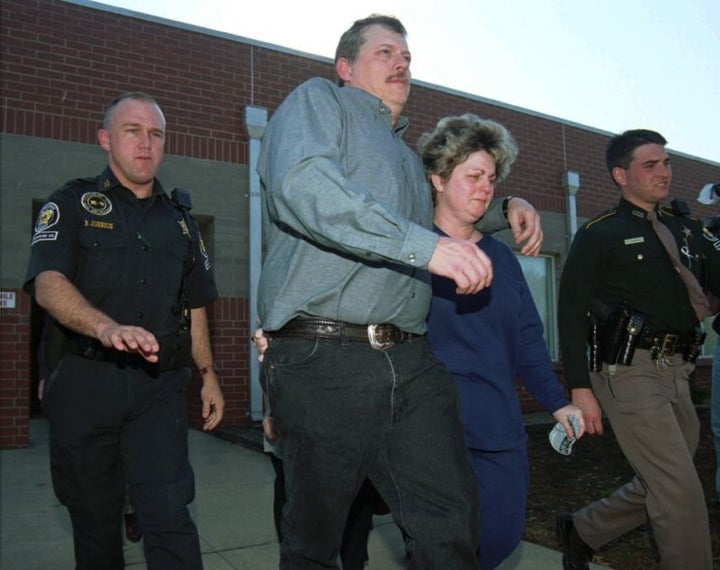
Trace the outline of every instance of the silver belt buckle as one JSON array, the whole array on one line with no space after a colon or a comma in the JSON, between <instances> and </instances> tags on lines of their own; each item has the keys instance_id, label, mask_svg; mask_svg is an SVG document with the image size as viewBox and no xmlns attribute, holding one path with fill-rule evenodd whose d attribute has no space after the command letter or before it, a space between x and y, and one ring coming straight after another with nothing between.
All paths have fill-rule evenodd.
<instances>
[{"instance_id":1,"label":"silver belt buckle","mask_svg":"<svg viewBox=\"0 0 720 570\"><path fill-rule=\"evenodd\" d=\"M380 341L378 338L378 327L381 325L373 324L367 326L368 339L370 344L373 349L382 351L387 349L394 345L394 341Z\"/></svg>"}]
</instances>

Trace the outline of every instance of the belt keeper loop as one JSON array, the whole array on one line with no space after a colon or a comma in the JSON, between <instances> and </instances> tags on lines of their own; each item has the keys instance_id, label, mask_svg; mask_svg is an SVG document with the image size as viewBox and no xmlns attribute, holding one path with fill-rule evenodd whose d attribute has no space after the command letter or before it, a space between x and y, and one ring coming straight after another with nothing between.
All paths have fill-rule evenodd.
<instances>
[{"instance_id":1,"label":"belt keeper loop","mask_svg":"<svg viewBox=\"0 0 720 570\"><path fill-rule=\"evenodd\" d=\"M348 346L349 344L349 340L347 335L347 331L345 325L342 321L339 321L339 326L341 345L344 346Z\"/></svg>"}]
</instances>

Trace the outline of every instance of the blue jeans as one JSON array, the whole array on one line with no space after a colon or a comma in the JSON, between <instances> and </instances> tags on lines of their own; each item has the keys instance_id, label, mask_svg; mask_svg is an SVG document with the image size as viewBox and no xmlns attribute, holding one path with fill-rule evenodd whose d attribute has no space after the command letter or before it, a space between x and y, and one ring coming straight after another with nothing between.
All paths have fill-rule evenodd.
<instances>
[{"instance_id":1,"label":"blue jeans","mask_svg":"<svg viewBox=\"0 0 720 570\"><path fill-rule=\"evenodd\" d=\"M478 501L474 475L466 452L455 382L444 366L433 356L425 338L416 338L383 351L373 350L367 342L275 337L271 335L261 371L278 439L278 449L285 471L287 498L282 520L281 569L334 568L351 504L366 477L371 480L393 513L394 520L406 535L411 568L451 568L455 570L477 569Z\"/></svg>"},{"instance_id":2,"label":"blue jeans","mask_svg":"<svg viewBox=\"0 0 720 570\"><path fill-rule=\"evenodd\" d=\"M714 437L714 443L716 458L716 499L720 501L720 338L718 340L715 351L712 367L711 400L711 427Z\"/></svg>"}]
</instances>

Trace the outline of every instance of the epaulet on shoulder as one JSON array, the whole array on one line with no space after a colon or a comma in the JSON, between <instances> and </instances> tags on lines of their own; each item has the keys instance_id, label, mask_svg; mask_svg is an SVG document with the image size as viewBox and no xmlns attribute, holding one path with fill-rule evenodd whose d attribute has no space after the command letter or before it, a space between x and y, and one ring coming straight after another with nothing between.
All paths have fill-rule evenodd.
<instances>
[{"instance_id":1,"label":"epaulet on shoulder","mask_svg":"<svg viewBox=\"0 0 720 570\"><path fill-rule=\"evenodd\" d=\"M612 208L600 214L588 221L586 225L586 229L598 223L608 219L612 217L617 214L617 208Z\"/></svg>"},{"instance_id":2,"label":"epaulet on shoulder","mask_svg":"<svg viewBox=\"0 0 720 570\"><path fill-rule=\"evenodd\" d=\"M70 186L70 187L79 185L80 184L86 184L90 183L95 182L95 178L91 177L93 176L89 176L86 178L73 178L72 180L68 180L65 184L65 186Z\"/></svg>"},{"instance_id":3,"label":"epaulet on shoulder","mask_svg":"<svg viewBox=\"0 0 720 570\"><path fill-rule=\"evenodd\" d=\"M71 190L81 186L84 186L88 184L94 184L96 179L92 177L88 177L84 178L78 178L70 180L61 188L64 190Z\"/></svg>"}]
</instances>

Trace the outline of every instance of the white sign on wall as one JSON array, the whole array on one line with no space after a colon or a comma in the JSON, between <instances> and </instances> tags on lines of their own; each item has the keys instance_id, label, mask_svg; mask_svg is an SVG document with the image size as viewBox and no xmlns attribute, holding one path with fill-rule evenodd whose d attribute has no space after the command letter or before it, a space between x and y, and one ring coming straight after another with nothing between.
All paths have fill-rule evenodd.
<instances>
[{"instance_id":1,"label":"white sign on wall","mask_svg":"<svg viewBox=\"0 0 720 570\"><path fill-rule=\"evenodd\" d=\"M15 292L0 291L0 308L16 308L16 296Z\"/></svg>"}]
</instances>

